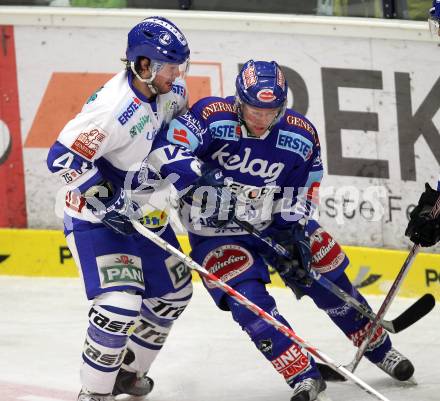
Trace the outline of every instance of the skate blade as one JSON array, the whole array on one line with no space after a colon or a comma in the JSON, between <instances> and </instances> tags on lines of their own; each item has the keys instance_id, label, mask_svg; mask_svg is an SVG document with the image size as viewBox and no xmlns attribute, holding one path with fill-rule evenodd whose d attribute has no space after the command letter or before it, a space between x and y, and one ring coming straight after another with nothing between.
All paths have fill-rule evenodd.
<instances>
[{"instance_id":1,"label":"skate blade","mask_svg":"<svg viewBox=\"0 0 440 401\"><path fill-rule=\"evenodd\" d=\"M125 394L122 394L115 396L115 401L144 401L146 400L147 396L134 396Z\"/></svg>"}]
</instances>

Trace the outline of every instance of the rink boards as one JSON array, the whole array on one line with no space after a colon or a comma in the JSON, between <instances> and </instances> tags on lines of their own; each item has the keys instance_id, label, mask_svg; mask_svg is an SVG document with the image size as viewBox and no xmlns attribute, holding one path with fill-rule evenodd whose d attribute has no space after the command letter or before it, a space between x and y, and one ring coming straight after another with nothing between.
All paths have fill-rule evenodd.
<instances>
[{"instance_id":1,"label":"rink boards","mask_svg":"<svg viewBox=\"0 0 440 401\"><path fill-rule=\"evenodd\" d=\"M61 231L48 230L0 229L0 275L46 277L77 277L78 273L71 254ZM349 256L351 263L347 273L350 277L364 294L385 294L388 290L406 258L408 251L401 251L373 248L349 246L344 246L345 253ZM420 253L417 257L398 295L406 297L417 297L429 291L440 301L440 255ZM189 250L188 239L184 236L180 236L179 239L185 252ZM278 276L273 273L272 278L273 285L283 286Z\"/></svg>"}]
</instances>

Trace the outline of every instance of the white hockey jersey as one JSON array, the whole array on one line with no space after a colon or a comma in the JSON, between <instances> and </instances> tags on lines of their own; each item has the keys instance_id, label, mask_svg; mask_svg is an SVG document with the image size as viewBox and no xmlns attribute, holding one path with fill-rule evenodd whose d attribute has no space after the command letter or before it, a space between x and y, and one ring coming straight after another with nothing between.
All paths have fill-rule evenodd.
<instances>
[{"instance_id":1,"label":"white hockey jersey","mask_svg":"<svg viewBox=\"0 0 440 401\"><path fill-rule=\"evenodd\" d=\"M58 174L66 186L66 202L65 213L72 217L90 221L97 220L82 204L78 193L82 193L90 187L106 179L116 186L134 190L148 175L142 163L149 153L153 140L160 129L165 126L175 117L185 112L187 107L187 94L185 82L179 79L175 81L171 92L157 96L150 102L131 85L131 72L122 71L110 80L89 98L79 114L64 127L54 145L50 148L47 160L48 167L54 173ZM150 188L149 194L150 199L153 192ZM164 199L163 194L157 198Z\"/></svg>"}]
</instances>

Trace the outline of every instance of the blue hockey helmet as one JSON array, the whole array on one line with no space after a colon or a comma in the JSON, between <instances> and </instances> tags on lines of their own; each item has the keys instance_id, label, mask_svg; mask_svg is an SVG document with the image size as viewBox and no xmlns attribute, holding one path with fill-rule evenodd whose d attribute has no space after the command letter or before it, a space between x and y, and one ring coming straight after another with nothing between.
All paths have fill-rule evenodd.
<instances>
[{"instance_id":1,"label":"blue hockey helmet","mask_svg":"<svg viewBox=\"0 0 440 401\"><path fill-rule=\"evenodd\" d=\"M160 62L180 64L185 62L189 58L190 52L186 38L176 25L166 18L158 16L154 16L145 19L132 28L128 35L126 54L127 61L136 62L139 57L143 57Z\"/></svg>"},{"instance_id":2,"label":"blue hockey helmet","mask_svg":"<svg viewBox=\"0 0 440 401\"><path fill-rule=\"evenodd\" d=\"M283 73L278 64L274 61L269 62L249 60L243 66L236 79L236 89L239 100L244 103L259 108L272 108L285 107L287 100L287 83Z\"/></svg>"}]
</instances>

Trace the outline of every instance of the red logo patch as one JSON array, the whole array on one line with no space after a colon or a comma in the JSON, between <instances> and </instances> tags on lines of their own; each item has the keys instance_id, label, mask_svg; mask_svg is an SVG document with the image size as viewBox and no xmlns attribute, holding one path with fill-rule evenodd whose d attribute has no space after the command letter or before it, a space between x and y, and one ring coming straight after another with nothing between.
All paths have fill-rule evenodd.
<instances>
[{"instance_id":1,"label":"red logo patch","mask_svg":"<svg viewBox=\"0 0 440 401\"><path fill-rule=\"evenodd\" d=\"M245 88L246 89L247 89L252 86L254 86L257 82L257 80L255 66L252 62L244 71L243 70L242 77Z\"/></svg>"},{"instance_id":2,"label":"red logo patch","mask_svg":"<svg viewBox=\"0 0 440 401\"><path fill-rule=\"evenodd\" d=\"M306 370L311 366L308 358L301 350L296 344L294 344L275 359L271 361L272 364L279 373L283 375L286 380L290 379L296 376Z\"/></svg>"},{"instance_id":3,"label":"red logo patch","mask_svg":"<svg viewBox=\"0 0 440 401\"><path fill-rule=\"evenodd\" d=\"M67 191L65 199L65 206L79 213L81 213L83 208L84 207L86 202L84 197L82 197L80 193L76 191Z\"/></svg>"},{"instance_id":4,"label":"red logo patch","mask_svg":"<svg viewBox=\"0 0 440 401\"><path fill-rule=\"evenodd\" d=\"M350 334L350 338L356 347L360 347L370 330L372 322L368 322L363 328L354 333ZM379 326L373 336L366 350L372 350L382 345L386 338L386 333L383 328Z\"/></svg>"},{"instance_id":5,"label":"red logo patch","mask_svg":"<svg viewBox=\"0 0 440 401\"><path fill-rule=\"evenodd\" d=\"M173 132L173 139L174 139L179 142L187 144L189 144L189 141L187 137L187 132L183 129L180 130L175 128Z\"/></svg>"},{"instance_id":6,"label":"red logo patch","mask_svg":"<svg viewBox=\"0 0 440 401\"><path fill-rule=\"evenodd\" d=\"M339 245L330 234L320 227L310 236L311 243L312 259L312 267L320 273L325 273L336 269L342 264L346 256Z\"/></svg>"},{"instance_id":7,"label":"red logo patch","mask_svg":"<svg viewBox=\"0 0 440 401\"><path fill-rule=\"evenodd\" d=\"M253 257L247 250L237 245L225 245L215 249L207 254L203 262L203 266L210 272L225 282L239 275L248 269L253 263Z\"/></svg>"},{"instance_id":8,"label":"red logo patch","mask_svg":"<svg viewBox=\"0 0 440 401\"><path fill-rule=\"evenodd\" d=\"M97 152L100 146L106 137L104 133L95 128L89 132L81 133L76 139L72 145L71 148L89 160L93 158Z\"/></svg>"},{"instance_id":9,"label":"red logo patch","mask_svg":"<svg viewBox=\"0 0 440 401\"><path fill-rule=\"evenodd\" d=\"M276 97L271 89L262 89L257 93L257 97L260 101L268 103L271 102L276 99Z\"/></svg>"}]
</instances>

